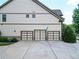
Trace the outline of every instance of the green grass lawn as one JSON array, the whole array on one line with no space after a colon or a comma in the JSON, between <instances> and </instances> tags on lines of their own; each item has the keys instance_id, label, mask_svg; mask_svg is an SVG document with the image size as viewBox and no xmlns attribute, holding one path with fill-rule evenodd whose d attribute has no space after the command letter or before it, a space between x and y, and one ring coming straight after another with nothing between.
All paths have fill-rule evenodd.
<instances>
[{"instance_id":1,"label":"green grass lawn","mask_svg":"<svg viewBox=\"0 0 79 59\"><path fill-rule=\"evenodd\" d=\"M14 43L12 42L0 42L0 46L6 46Z\"/></svg>"}]
</instances>

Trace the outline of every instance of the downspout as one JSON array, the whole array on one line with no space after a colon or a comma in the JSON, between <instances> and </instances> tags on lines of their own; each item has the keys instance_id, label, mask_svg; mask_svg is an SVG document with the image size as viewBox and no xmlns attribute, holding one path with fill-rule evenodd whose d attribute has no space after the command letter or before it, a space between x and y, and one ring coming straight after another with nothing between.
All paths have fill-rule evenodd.
<instances>
[{"instance_id":1,"label":"downspout","mask_svg":"<svg viewBox=\"0 0 79 59\"><path fill-rule=\"evenodd\" d=\"M63 22L61 22L61 36L60 40L64 39L62 38L63 34L62 36L63 32Z\"/></svg>"},{"instance_id":2,"label":"downspout","mask_svg":"<svg viewBox=\"0 0 79 59\"><path fill-rule=\"evenodd\" d=\"M60 40L63 40L63 29L64 23L63 25L64 19L64 18L60 21L58 22L61 22L61 33Z\"/></svg>"}]
</instances>

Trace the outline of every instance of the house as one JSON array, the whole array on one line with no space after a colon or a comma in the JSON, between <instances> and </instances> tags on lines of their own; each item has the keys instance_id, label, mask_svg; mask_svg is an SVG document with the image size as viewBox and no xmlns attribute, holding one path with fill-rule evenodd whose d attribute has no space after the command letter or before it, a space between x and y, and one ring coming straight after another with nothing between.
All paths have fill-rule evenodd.
<instances>
[{"instance_id":1,"label":"house","mask_svg":"<svg viewBox=\"0 0 79 59\"><path fill-rule=\"evenodd\" d=\"M64 18L62 17L63 15L61 11L62 10L52 10L50 9L38 0L8 0L8 1L4 3L4 4L0 6L0 30L2 34L0 35L10 37L22 38L20 39L18 40L62 40L62 26Z\"/></svg>"}]
</instances>

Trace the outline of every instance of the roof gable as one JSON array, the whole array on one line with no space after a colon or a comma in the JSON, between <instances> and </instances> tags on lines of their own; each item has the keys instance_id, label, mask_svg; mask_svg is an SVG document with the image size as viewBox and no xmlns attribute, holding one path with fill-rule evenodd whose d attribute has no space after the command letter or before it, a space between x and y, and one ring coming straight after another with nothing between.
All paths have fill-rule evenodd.
<instances>
[{"instance_id":1,"label":"roof gable","mask_svg":"<svg viewBox=\"0 0 79 59\"><path fill-rule=\"evenodd\" d=\"M48 12L54 16L60 20L58 21L63 21L65 19L59 15L55 12L50 9L39 1L37 0L31 0L34 2L44 9ZM6 5L13 1L14 0L8 0L8 1L1 5L0 8L0 9L4 7Z\"/></svg>"},{"instance_id":2,"label":"roof gable","mask_svg":"<svg viewBox=\"0 0 79 59\"><path fill-rule=\"evenodd\" d=\"M37 0L31 0L33 1L44 9L46 10L51 14L58 18L60 22L63 22L64 20L65 19L54 12L49 8Z\"/></svg>"}]
</instances>

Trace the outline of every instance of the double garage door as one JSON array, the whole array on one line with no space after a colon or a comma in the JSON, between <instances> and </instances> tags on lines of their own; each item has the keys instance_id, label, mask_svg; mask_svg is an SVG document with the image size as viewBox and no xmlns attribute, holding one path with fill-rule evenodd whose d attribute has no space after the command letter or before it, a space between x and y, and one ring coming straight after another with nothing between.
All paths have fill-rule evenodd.
<instances>
[{"instance_id":1,"label":"double garage door","mask_svg":"<svg viewBox=\"0 0 79 59\"><path fill-rule=\"evenodd\" d=\"M52 31L40 30L35 30L33 31L22 31L21 34L21 39L24 40L59 40L60 38L60 32L58 31Z\"/></svg>"}]
</instances>

